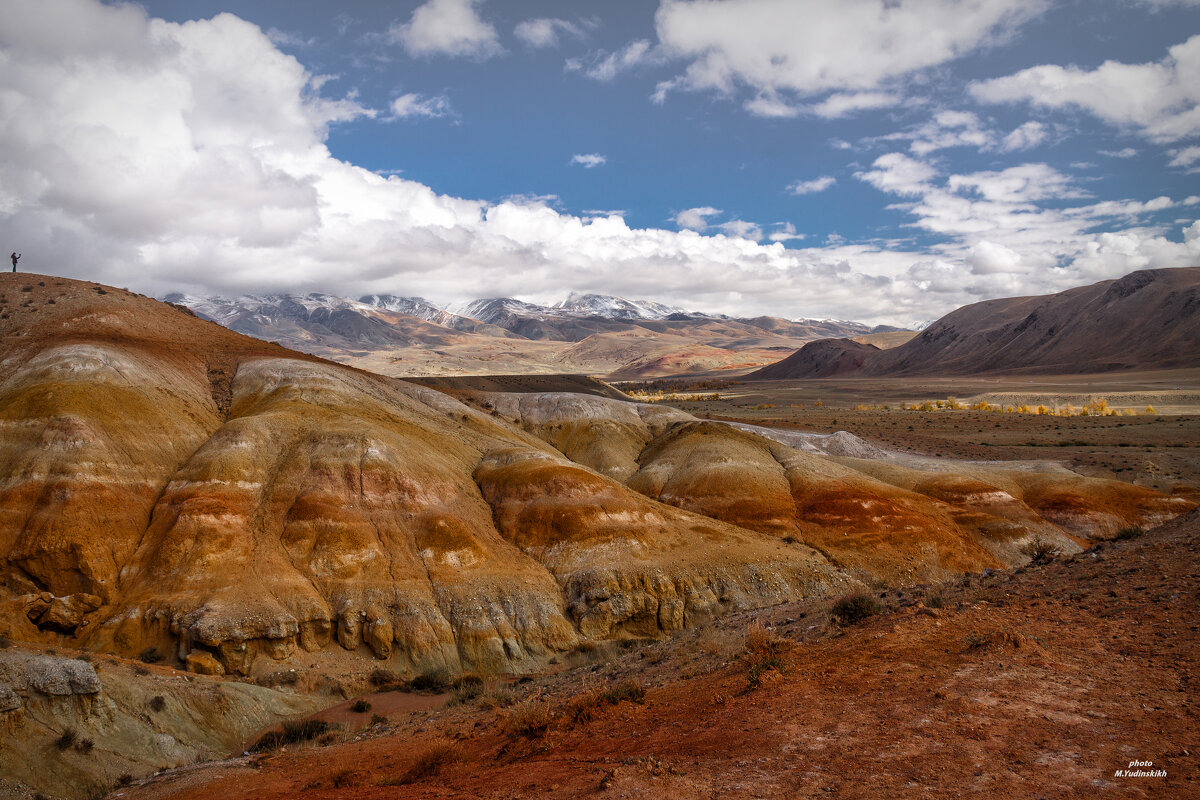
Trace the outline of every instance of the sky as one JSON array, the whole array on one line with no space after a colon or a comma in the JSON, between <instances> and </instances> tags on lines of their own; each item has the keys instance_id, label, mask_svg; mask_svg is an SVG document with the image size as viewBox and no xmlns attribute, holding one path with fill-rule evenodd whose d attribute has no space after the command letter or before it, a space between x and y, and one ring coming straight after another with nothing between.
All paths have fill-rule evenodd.
<instances>
[{"instance_id":1,"label":"sky","mask_svg":"<svg viewBox=\"0 0 1200 800\"><path fill-rule=\"evenodd\" d=\"M422 296L438 304L503 295L546 304L580 291L649 299L697 311L911 325L986 298L1054 292L1147 268L1200 265L1200 0L399 0L395 2L284 0L4 0L0 21L0 247L23 253L20 269L94 280L157 295L172 291L209 295L314 291L354 297L371 293Z\"/></svg>"}]
</instances>

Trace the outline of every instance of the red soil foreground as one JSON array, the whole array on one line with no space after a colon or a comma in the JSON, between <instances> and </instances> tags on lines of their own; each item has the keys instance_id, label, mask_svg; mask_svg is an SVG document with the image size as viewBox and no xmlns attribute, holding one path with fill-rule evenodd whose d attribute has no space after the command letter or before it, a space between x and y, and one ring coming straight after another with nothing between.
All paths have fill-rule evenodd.
<instances>
[{"instance_id":1,"label":"red soil foreground","mask_svg":"<svg viewBox=\"0 0 1200 800\"><path fill-rule=\"evenodd\" d=\"M499 723L509 711L486 710L469 704L402 721L370 738L177 770L120 793L126 798L617 798L649 796L659 798L956 798L977 792L1000 798L1200 797L1200 726L1197 713L1200 512L1193 512L1135 540L1105 543L1088 553L1010 572L971 577L942 589L943 609L925 609L922 591L886 595L893 611L851 628L824 627L829 600L812 600L732 617L718 628L647 646L589 671L595 675L637 679L650 687L643 702L605 706L591 722L571 723L560 713L545 736L531 740L500 733ZM759 689L747 689L745 656L739 656L741 631L756 619L775 626L776 634L798 641L785 655L785 674L768 673ZM582 682L579 669L521 686L560 711ZM450 740L455 761L409 784L391 786L431 744ZM1144 771L1166 770L1166 777L1118 777L1133 761L1152 762Z\"/></svg>"}]
</instances>

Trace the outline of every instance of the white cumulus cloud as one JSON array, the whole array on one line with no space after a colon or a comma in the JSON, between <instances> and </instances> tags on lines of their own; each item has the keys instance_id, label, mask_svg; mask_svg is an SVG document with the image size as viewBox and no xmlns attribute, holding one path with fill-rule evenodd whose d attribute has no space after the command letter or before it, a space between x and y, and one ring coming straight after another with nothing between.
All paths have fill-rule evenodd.
<instances>
[{"instance_id":1,"label":"white cumulus cloud","mask_svg":"<svg viewBox=\"0 0 1200 800\"><path fill-rule=\"evenodd\" d=\"M869 183L882 191L904 195L919 195L928 190L930 180L936 175L936 170L929 165L901 153L891 153L878 157L873 164L873 169L856 173L856 177Z\"/></svg>"},{"instance_id":2,"label":"white cumulus cloud","mask_svg":"<svg viewBox=\"0 0 1200 800\"><path fill-rule=\"evenodd\" d=\"M444 96L435 96L429 97L413 93L407 93L396 98L391 104L390 108L395 118L436 118L448 116L453 112L449 99Z\"/></svg>"},{"instance_id":3,"label":"white cumulus cloud","mask_svg":"<svg viewBox=\"0 0 1200 800\"><path fill-rule=\"evenodd\" d=\"M911 243L849 243L831 234L820 246L788 249L783 242L795 229L785 224L763 242L761 226L701 205L676 214L677 230L631 227L616 213L573 215L555 208L553 197L513 197L495 202L452 196L394 174L385 177L333 156L326 144L330 126L374 114L351 98L322 97L321 82L256 26L227 13L181 25L151 18L140 7L85 0L6 0L0 42L0 239L26 255L21 267L156 292L239 293L272 291L423 295L441 302L484 296L520 296L545 301L584 288L728 313L835 317L889 322L933 318L963 303L998 295L1044 292L1118 275L1137 267L1185 265L1200 260L1200 225L1182 224L1184 232L1146 223L1147 215L1175 208L1190 215L1195 209L1164 198L1095 202L1080 197L1078 186L1039 167L949 176L909 153L885 154L856 176L892 195L913 226L941 242L915 250ZM396 150L396 167L417 162L424 154Z\"/></svg>"},{"instance_id":4,"label":"white cumulus cloud","mask_svg":"<svg viewBox=\"0 0 1200 800\"><path fill-rule=\"evenodd\" d=\"M1019 126L1004 137L1000 145L1000 150L1006 152L1019 151L1034 148L1046 140L1048 134L1044 125L1036 121L1028 121Z\"/></svg>"},{"instance_id":5,"label":"white cumulus cloud","mask_svg":"<svg viewBox=\"0 0 1200 800\"><path fill-rule=\"evenodd\" d=\"M674 217L674 221L679 228L695 231L703 231L709 227L708 218L722 214L722 210L707 206L687 209L680 212Z\"/></svg>"},{"instance_id":6,"label":"white cumulus cloud","mask_svg":"<svg viewBox=\"0 0 1200 800\"><path fill-rule=\"evenodd\" d=\"M1188 167L1200 160L1200 146L1193 145L1183 148L1172 153L1173 157L1170 163L1171 167Z\"/></svg>"},{"instance_id":7,"label":"white cumulus cloud","mask_svg":"<svg viewBox=\"0 0 1200 800\"><path fill-rule=\"evenodd\" d=\"M607 160L604 155L597 153L589 154L574 154L570 160L570 164L583 166L584 168L589 169L605 164Z\"/></svg>"},{"instance_id":8,"label":"white cumulus cloud","mask_svg":"<svg viewBox=\"0 0 1200 800\"><path fill-rule=\"evenodd\" d=\"M720 224L716 226L727 235L752 241L759 241L763 239L763 233L761 227L754 223L739 219L735 219Z\"/></svg>"},{"instance_id":9,"label":"white cumulus cloud","mask_svg":"<svg viewBox=\"0 0 1200 800\"><path fill-rule=\"evenodd\" d=\"M1008 76L973 83L970 91L980 101L992 103L1028 103L1049 108L1074 107L1081 108L1112 124L1136 129L1145 137L1157 143L1170 143L1200 134L1200 34L1170 48L1166 57L1158 62L1135 64L1107 61L1092 71L1073 66L1039 65Z\"/></svg>"},{"instance_id":10,"label":"white cumulus cloud","mask_svg":"<svg viewBox=\"0 0 1200 800\"><path fill-rule=\"evenodd\" d=\"M415 9L408 23L391 25L387 34L391 40L400 44L411 56L464 56L483 60L499 54L503 51L495 28L480 17L477 8L483 0L429 0Z\"/></svg>"},{"instance_id":11,"label":"white cumulus cloud","mask_svg":"<svg viewBox=\"0 0 1200 800\"><path fill-rule=\"evenodd\" d=\"M899 104L902 98L898 94L887 92L864 91L862 92L838 93L831 95L812 107L812 111L818 116L828 119L835 119L844 117L858 111L891 107Z\"/></svg>"},{"instance_id":12,"label":"white cumulus cloud","mask_svg":"<svg viewBox=\"0 0 1200 800\"><path fill-rule=\"evenodd\" d=\"M748 104L754 112L790 105L778 97L785 91L804 97L834 92L827 105L818 106L827 116L839 116L859 108L871 108L893 103L893 95L875 92L896 80L949 61L1001 38L1048 7L1045 0L909 0L903 3L878 0L731 0L663 0L655 17L660 44L674 57L688 62L685 72L659 85L659 97L673 89L730 93L743 85L764 99Z\"/></svg>"},{"instance_id":13,"label":"white cumulus cloud","mask_svg":"<svg viewBox=\"0 0 1200 800\"><path fill-rule=\"evenodd\" d=\"M796 195L803 195L822 192L836 184L836 179L831 176L823 176L809 180L799 180L791 184L787 187L789 192Z\"/></svg>"},{"instance_id":14,"label":"white cumulus cloud","mask_svg":"<svg viewBox=\"0 0 1200 800\"><path fill-rule=\"evenodd\" d=\"M634 41L616 52L600 51L585 56L568 59L565 63L566 71L579 72L594 80L601 81L611 81L621 74L647 63L657 63L661 56L652 46L650 41L643 39Z\"/></svg>"},{"instance_id":15,"label":"white cumulus cloud","mask_svg":"<svg viewBox=\"0 0 1200 800\"><path fill-rule=\"evenodd\" d=\"M560 42L559 33L565 33L577 38L584 37L584 29L579 25L564 19L543 17L525 20L517 24L514 29L514 35L530 47L537 49L557 48Z\"/></svg>"}]
</instances>

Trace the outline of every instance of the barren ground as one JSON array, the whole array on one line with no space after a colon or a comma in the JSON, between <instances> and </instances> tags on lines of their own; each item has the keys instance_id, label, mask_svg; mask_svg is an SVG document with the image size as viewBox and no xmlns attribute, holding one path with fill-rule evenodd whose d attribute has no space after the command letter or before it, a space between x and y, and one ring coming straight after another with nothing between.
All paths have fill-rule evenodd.
<instances>
[{"instance_id":1,"label":"barren ground","mask_svg":"<svg viewBox=\"0 0 1200 800\"><path fill-rule=\"evenodd\" d=\"M977 791L1000 797L1198 797L1200 734L1195 682L1199 679L1196 582L1200 575L1200 516L1195 512L1135 540L1105 543L1075 557L881 597L889 611L848 628L828 623L829 600L814 599L723 619L717 626L618 653L611 661L580 666L514 686L521 697L539 697L557 715L545 736L528 739L499 730L511 710L488 710L473 702L437 711L392 715L390 721L326 746L310 746L168 773L124 793L127 798L358 798L660 797L673 798L911 797L956 798ZM632 679L648 687L644 702L600 707L592 721L571 723L564 712L570 696L591 683ZM781 674L769 671L758 689L748 688L743 633L759 621L790 642ZM450 742L451 762L410 783L390 786L435 742ZM1167 771L1166 778L1127 778L1114 775L1137 759Z\"/></svg>"},{"instance_id":2,"label":"barren ground","mask_svg":"<svg viewBox=\"0 0 1200 800\"><path fill-rule=\"evenodd\" d=\"M1112 478L1200 500L1200 369L1074 376L968 379L836 379L737 383L719 391L720 399L670 404L696 415L815 432L845 430L894 449L930 455L977 460L1052 460L1088 476ZM906 412L901 405L950 397L969 402L984 398L995 404L1083 405L1090 398L1106 398L1114 407L1138 409L1139 416L1103 417L1067 417L970 411ZM1143 413L1151 405L1157 413Z\"/></svg>"}]
</instances>

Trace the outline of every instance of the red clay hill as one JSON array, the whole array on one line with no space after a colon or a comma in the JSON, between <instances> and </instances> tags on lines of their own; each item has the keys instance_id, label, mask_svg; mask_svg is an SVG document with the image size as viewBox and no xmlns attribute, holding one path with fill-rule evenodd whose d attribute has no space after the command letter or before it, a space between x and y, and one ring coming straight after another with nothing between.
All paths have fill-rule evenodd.
<instances>
[{"instance_id":1,"label":"red clay hill","mask_svg":"<svg viewBox=\"0 0 1200 800\"><path fill-rule=\"evenodd\" d=\"M672 409L580 394L496 394L476 408L430 388L345 367L237 334L179 308L120 289L32 274L0 276L0 633L18 641L136 655L150 651L192 671L256 675L292 665L363 676L378 664L403 674L430 669L524 672L588 641L663 636L738 611L875 584L900 585L1028 562L1027 546L1038 538L1070 553L1127 525L1152 525L1195 505L1132 485L1082 477L1059 467L1042 470L944 464L936 470L811 452Z\"/></svg>"}]
</instances>

